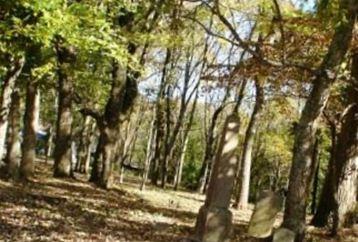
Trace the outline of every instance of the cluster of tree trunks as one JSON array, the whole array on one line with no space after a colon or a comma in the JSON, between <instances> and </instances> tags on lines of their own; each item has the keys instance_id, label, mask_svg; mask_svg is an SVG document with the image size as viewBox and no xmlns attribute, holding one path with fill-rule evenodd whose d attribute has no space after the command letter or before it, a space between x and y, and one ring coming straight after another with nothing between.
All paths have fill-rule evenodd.
<instances>
[{"instance_id":1,"label":"cluster of tree trunks","mask_svg":"<svg viewBox=\"0 0 358 242\"><path fill-rule=\"evenodd\" d=\"M289 182L288 193L285 206L283 226L295 232L297 241L303 241L305 232L306 207L309 194L311 172L313 165L312 155L315 141L318 119L322 113L329 96L329 90L337 74L337 70L343 59L347 51L352 38L353 31L356 18L357 1L343 0L339 3L345 20L340 22L336 29L327 54L318 70L313 82L313 86L303 110L295 134L295 138L293 154L293 161L289 178Z\"/></svg>"},{"instance_id":2,"label":"cluster of tree trunks","mask_svg":"<svg viewBox=\"0 0 358 242\"><path fill-rule=\"evenodd\" d=\"M346 223L350 213L354 212L356 208L358 169L358 139L357 135L358 131L358 79L358 52L354 51L352 58L352 62L351 71L352 69L351 79L345 91L346 107L340 115L332 116L327 117L331 132L332 145L331 150L331 156L328 167L317 209L311 222L314 226L323 227L327 225L330 215L333 215L333 223L332 231L334 235L339 228Z\"/></svg>"},{"instance_id":3,"label":"cluster of tree trunks","mask_svg":"<svg viewBox=\"0 0 358 242\"><path fill-rule=\"evenodd\" d=\"M174 184L177 188L179 179L185 154L185 143L188 138L188 134L192 125L196 105L196 101L198 97L197 92L199 82L196 82L194 87L189 93L189 91L192 86L190 84L193 65L192 64L188 57L185 70L183 88L181 95L178 114L172 127L171 121L172 113L171 115L170 100L171 96L170 92L169 75L170 77L168 66L173 52L168 48L162 72L162 78L154 110L155 115L154 122L152 126L154 129L150 136L154 138L151 142L155 141L153 145L153 154L148 154L148 160L145 170L152 170L151 182L156 185L158 184L159 177L161 181L160 185L164 188L168 180L168 164L173 158L178 138L182 134L183 138L181 147L178 148L182 150L182 158L177 162L178 168L174 173ZM188 115L187 113L189 105L193 98L194 97L192 108ZM185 124L185 120L188 119L186 126ZM165 94L166 96L164 101Z\"/></svg>"},{"instance_id":4,"label":"cluster of tree trunks","mask_svg":"<svg viewBox=\"0 0 358 242\"><path fill-rule=\"evenodd\" d=\"M333 218L332 234L337 233L338 229L349 222L349 216L357 207L358 155L358 50L353 50L351 72L351 79L344 93L346 101L344 110L338 118L326 116L331 129L332 146L328 168L318 205L316 203L319 169L319 144L318 119L323 114L329 97L330 89L336 78L338 70L348 51L357 17L357 0L340 0L340 6L344 21L339 21L327 53L320 67L315 71L312 87L295 132L292 167L290 173L288 191L285 208L283 226L295 232L297 241L303 241L304 237L307 205L311 187L313 187L312 196L312 224L319 227L327 226L330 214ZM124 167L126 161L131 161L131 155L135 147L138 129L141 123L141 117L137 118L131 133L126 133L126 140L120 140L122 125L133 107L137 94L137 82L141 74L129 63L122 65L114 58L112 63L111 88L103 113L90 109L81 109L84 119L79 146L78 163L74 165L71 159L71 145L73 141L72 118L73 113L72 106L74 94L74 76L71 70L76 61L76 51L59 37L55 41L58 81L58 103L54 157L54 177L71 177L74 170L86 173L90 172L91 150L98 129L98 141L89 180L106 189L111 188L113 178L112 174L114 162L118 161ZM166 186L171 162L179 149L180 156L174 161L173 178L174 189L179 189L185 157L189 141L189 133L193 123L198 97L198 88L206 63L207 42L205 44L204 53L199 78L194 83L192 76L197 64L193 62L194 49L188 50L177 116L172 113L173 86L171 76L178 54L174 49L168 48L162 70L162 77L156 101L153 107L153 118L150 127L141 185L140 189L143 190L149 177L154 185ZM11 178L19 176L25 180L30 180L34 174L34 164L36 153L36 132L38 127L39 99L38 81L30 76L26 81L26 102L23 123L23 141L21 145L21 160L20 155L21 98L18 79L25 64L25 57L12 61L3 83L0 104L0 161L2 157L6 136L8 129L8 142L5 160L7 172ZM236 176L237 204L241 207L246 207L249 201L251 167L252 163L252 151L260 115L264 104L264 83L256 77L254 81L256 91L254 107L245 134L240 162L230 164L230 189L226 191L225 208L229 206L232 187ZM205 192L208 183L215 184L217 181L209 181L210 177L217 177L217 174L210 175L217 144L216 131L220 116L227 105L230 85L222 102L213 112L205 136L205 148L197 186L198 192ZM237 126L234 133L237 134L240 124L237 114L242 101L247 80L242 80L233 112ZM126 13L119 21L119 25L131 31L134 13ZM133 57L140 47L130 41L127 45L128 54ZM139 64L144 66L145 47ZM236 159L235 152L230 150L230 159ZM159 16L157 11L152 20L152 26ZM208 198L215 197L213 191L209 189ZM227 25L223 18L217 9L218 17ZM51 150L49 145L46 156L50 156ZM175 8L173 20L179 14ZM51 133L48 143L52 144L52 131ZM239 140L235 137L236 147ZM219 154L223 148L221 143ZM218 162L215 169L219 170ZM90 118L94 118L95 124Z\"/></svg>"},{"instance_id":5,"label":"cluster of tree trunks","mask_svg":"<svg viewBox=\"0 0 358 242\"><path fill-rule=\"evenodd\" d=\"M238 202L238 206L242 208L246 207L248 205L249 199L251 169L252 159L252 151L254 143L254 139L256 132L257 128L257 124L259 120L259 116L264 104L264 93L263 84L260 80L256 79L255 82L255 86L256 92L254 109L253 109L248 126L246 130L245 138L243 146L241 163L242 165L241 179L240 194Z\"/></svg>"}]
</instances>

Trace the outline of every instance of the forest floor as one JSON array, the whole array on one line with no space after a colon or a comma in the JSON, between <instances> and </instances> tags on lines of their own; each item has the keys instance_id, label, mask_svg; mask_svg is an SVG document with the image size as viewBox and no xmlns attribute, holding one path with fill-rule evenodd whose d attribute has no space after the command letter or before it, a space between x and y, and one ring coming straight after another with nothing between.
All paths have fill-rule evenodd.
<instances>
[{"instance_id":1,"label":"forest floor","mask_svg":"<svg viewBox=\"0 0 358 242\"><path fill-rule=\"evenodd\" d=\"M0 241L141 241L164 242L175 242L192 234L197 212L204 200L204 196L184 191L161 190L150 186L144 191L139 191L137 182L128 180L108 191L97 188L88 182L79 174L76 179L52 179L51 166L39 161L36 168L36 177L34 182L30 184L12 183L0 180ZM252 209L242 210L234 209L234 228L232 241L254 241L247 236L246 232ZM307 241L357 241L353 230L347 230L342 233L339 238L329 238L323 230L309 228L309 233Z\"/></svg>"}]
</instances>

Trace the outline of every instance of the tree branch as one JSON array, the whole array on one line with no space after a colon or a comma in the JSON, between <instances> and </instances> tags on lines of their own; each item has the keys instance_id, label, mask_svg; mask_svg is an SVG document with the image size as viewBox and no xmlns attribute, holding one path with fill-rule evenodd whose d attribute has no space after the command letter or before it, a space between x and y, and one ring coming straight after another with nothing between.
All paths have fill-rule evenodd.
<instances>
[{"instance_id":1,"label":"tree branch","mask_svg":"<svg viewBox=\"0 0 358 242\"><path fill-rule=\"evenodd\" d=\"M102 123L102 119L103 117L99 111L97 110L92 109L88 108L83 108L78 111L83 115L85 116L89 116L95 119L97 123L97 124L99 127Z\"/></svg>"},{"instance_id":2,"label":"tree branch","mask_svg":"<svg viewBox=\"0 0 358 242\"><path fill-rule=\"evenodd\" d=\"M283 20L279 4L278 4L277 0L273 0L273 1L275 8L277 20L278 21L281 34L281 40L282 54L281 59L282 57L282 62L285 63L285 54L286 50L285 43L285 35L283 25Z\"/></svg>"}]
</instances>

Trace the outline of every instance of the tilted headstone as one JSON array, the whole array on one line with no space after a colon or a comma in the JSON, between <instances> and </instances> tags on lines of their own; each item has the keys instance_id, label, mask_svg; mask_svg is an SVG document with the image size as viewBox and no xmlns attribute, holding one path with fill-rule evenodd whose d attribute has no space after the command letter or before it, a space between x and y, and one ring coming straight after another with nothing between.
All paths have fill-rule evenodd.
<instances>
[{"instance_id":1,"label":"tilted headstone","mask_svg":"<svg viewBox=\"0 0 358 242\"><path fill-rule=\"evenodd\" d=\"M284 228L280 228L276 230L273 237L273 242L294 242L295 240L295 233L292 231L288 229Z\"/></svg>"},{"instance_id":2,"label":"tilted headstone","mask_svg":"<svg viewBox=\"0 0 358 242\"><path fill-rule=\"evenodd\" d=\"M282 210L283 202L283 198L280 194L269 191L263 191L261 195L259 200L255 206L254 211L251 217L248 230L248 234L253 237L260 238L267 238L272 234L272 230L275 222L277 213Z\"/></svg>"},{"instance_id":3,"label":"tilted headstone","mask_svg":"<svg viewBox=\"0 0 358 242\"><path fill-rule=\"evenodd\" d=\"M234 114L227 117L221 137L217 155L216 155L210 180L207 193L205 204L200 208L196 224L196 239L202 242L223 242L230 241L229 237L231 233L232 219L232 214L229 210L230 201L235 177L235 169L237 162L237 158L235 152L238 145L238 135L240 122L237 115Z\"/></svg>"}]
</instances>

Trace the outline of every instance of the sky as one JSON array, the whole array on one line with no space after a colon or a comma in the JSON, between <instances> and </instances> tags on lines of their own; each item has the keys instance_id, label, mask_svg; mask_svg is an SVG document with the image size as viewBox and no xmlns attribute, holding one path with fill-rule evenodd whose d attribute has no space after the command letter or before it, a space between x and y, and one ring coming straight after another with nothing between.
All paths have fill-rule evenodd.
<instances>
[{"instance_id":1,"label":"sky","mask_svg":"<svg viewBox=\"0 0 358 242\"><path fill-rule=\"evenodd\" d=\"M296 7L300 8L304 11L313 11L313 8L314 10L316 0L292 0L293 4L294 3Z\"/></svg>"}]
</instances>

